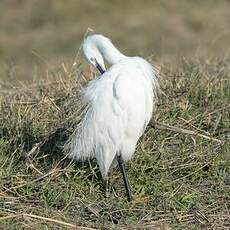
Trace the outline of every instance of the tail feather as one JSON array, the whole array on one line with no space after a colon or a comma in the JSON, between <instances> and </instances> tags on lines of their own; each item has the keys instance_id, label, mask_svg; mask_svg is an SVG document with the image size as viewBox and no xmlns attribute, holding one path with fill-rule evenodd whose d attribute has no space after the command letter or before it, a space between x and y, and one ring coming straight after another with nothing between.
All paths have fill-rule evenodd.
<instances>
[{"instance_id":1,"label":"tail feather","mask_svg":"<svg viewBox=\"0 0 230 230\"><path fill-rule=\"evenodd\" d=\"M82 120L69 138L67 142L65 144L63 149L65 154L70 158L77 160L84 160L88 158L93 157L94 141L92 133L93 131L91 125L91 121L92 116L89 109L86 109L85 113Z\"/></svg>"}]
</instances>

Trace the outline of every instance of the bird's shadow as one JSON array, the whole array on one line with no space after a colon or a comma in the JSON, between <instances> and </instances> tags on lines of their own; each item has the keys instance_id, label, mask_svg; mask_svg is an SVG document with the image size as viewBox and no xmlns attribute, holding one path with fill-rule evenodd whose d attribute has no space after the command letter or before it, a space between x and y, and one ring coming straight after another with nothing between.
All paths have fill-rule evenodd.
<instances>
[{"instance_id":1,"label":"bird's shadow","mask_svg":"<svg viewBox=\"0 0 230 230\"><path fill-rule=\"evenodd\" d=\"M58 128L53 132L51 133L43 140L41 145L39 149L40 154L45 155L46 157L46 164L48 168L52 168L53 166L58 164L59 168L64 169L71 165L74 167L74 170L84 170L85 177L89 180L91 181L95 181L95 183L100 185L101 188L104 188L104 181L99 170L95 159L87 159L89 160L83 162L70 159L63 153L63 147L65 143L68 139L72 132L68 127L63 126Z\"/></svg>"}]
</instances>

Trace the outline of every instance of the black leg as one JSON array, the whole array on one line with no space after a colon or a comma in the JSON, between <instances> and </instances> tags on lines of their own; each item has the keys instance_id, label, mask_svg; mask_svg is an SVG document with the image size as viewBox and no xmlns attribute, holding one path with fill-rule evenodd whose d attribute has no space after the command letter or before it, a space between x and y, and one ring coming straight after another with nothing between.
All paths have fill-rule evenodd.
<instances>
[{"instance_id":1,"label":"black leg","mask_svg":"<svg viewBox=\"0 0 230 230\"><path fill-rule=\"evenodd\" d=\"M118 165L120 170L122 174L125 187L127 195L127 198L129 202L132 201L133 197L132 199L132 195L129 183L128 182L127 174L125 168L124 162L121 156L122 155L117 155Z\"/></svg>"}]
</instances>

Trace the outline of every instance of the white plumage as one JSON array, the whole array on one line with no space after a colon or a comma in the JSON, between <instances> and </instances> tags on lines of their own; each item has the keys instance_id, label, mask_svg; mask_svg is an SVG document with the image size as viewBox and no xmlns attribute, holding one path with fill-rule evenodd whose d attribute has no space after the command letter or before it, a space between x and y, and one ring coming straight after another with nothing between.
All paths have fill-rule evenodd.
<instances>
[{"instance_id":1,"label":"white plumage","mask_svg":"<svg viewBox=\"0 0 230 230\"><path fill-rule=\"evenodd\" d=\"M88 61L102 72L106 72L90 82L83 92L83 100L87 105L83 119L69 139L63 148L69 157L78 160L84 160L90 157L95 157L99 166L100 172L104 178L107 176L109 169L117 164L117 160L116 156L120 154L124 161L128 161L134 153L137 142L143 133L151 118L157 99L158 82L156 69L152 65L142 58L138 57L128 57L119 52L114 46L109 39L101 35L91 35L86 38L83 45L83 51ZM104 59L111 66L105 71Z\"/></svg>"}]
</instances>

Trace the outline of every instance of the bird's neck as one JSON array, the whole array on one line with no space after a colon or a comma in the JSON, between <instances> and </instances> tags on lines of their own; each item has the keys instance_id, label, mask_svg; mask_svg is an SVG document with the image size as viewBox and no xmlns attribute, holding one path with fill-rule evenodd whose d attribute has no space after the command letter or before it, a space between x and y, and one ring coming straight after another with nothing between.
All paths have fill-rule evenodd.
<instances>
[{"instance_id":1,"label":"bird's neck","mask_svg":"<svg viewBox=\"0 0 230 230\"><path fill-rule=\"evenodd\" d=\"M99 40L96 42L96 46L103 57L109 65L112 65L125 58L127 58L127 56L123 55L112 43L111 41L107 39L102 39L104 40Z\"/></svg>"}]
</instances>

